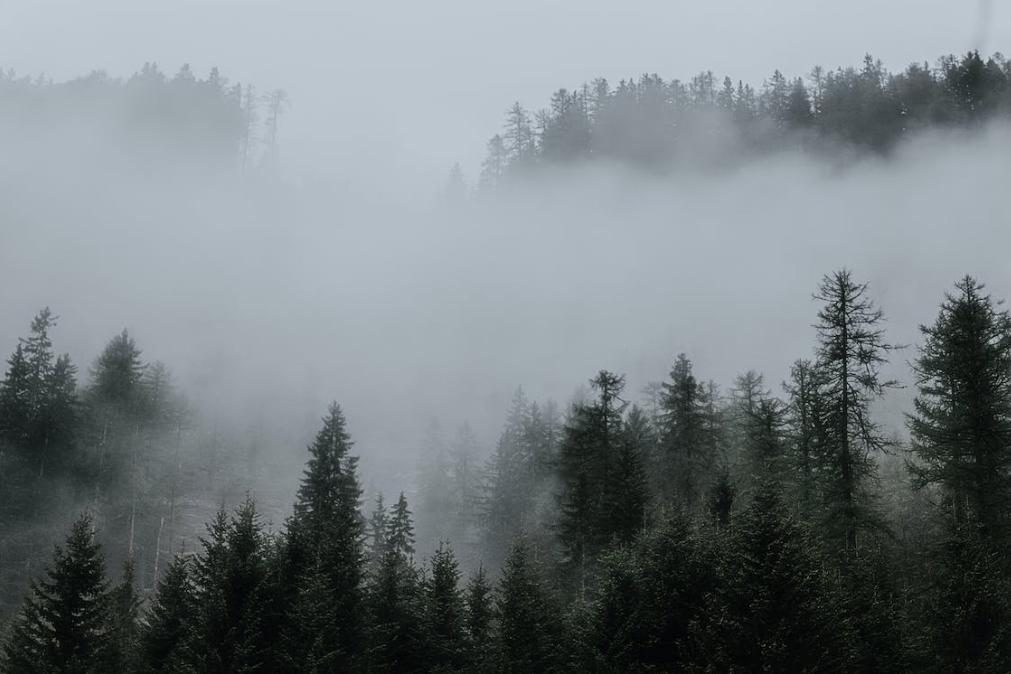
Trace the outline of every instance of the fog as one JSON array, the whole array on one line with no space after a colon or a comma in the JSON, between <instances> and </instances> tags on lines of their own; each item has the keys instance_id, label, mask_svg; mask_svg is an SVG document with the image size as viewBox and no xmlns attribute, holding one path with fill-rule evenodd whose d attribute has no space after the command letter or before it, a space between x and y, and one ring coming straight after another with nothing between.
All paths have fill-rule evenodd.
<instances>
[{"instance_id":1,"label":"fog","mask_svg":"<svg viewBox=\"0 0 1011 674\"><path fill-rule=\"evenodd\" d=\"M207 424L275 429L276 450L296 457L329 399L343 404L366 469L378 461L409 473L414 467L423 427L434 417L450 427L468 419L490 449L513 391L521 385L533 398L565 401L601 367L627 374L633 397L649 381L663 379L676 353L684 351L695 361L697 374L728 387L740 371L759 369L776 391L792 360L812 354L816 305L810 298L823 274L844 266L871 284L871 294L885 310L891 342L916 343L918 323L930 322L943 292L964 273L976 274L997 297L1011 294L1006 207L1011 129L1001 126L974 133L923 136L886 159L863 159L840 167L796 153L783 153L729 171L681 171L662 177L614 167L566 169L496 198L449 204L426 200L412 207L333 195L315 188L262 187L219 176L163 173L143 178L120 170L20 156L5 154L0 257L0 342L12 348L37 309L48 304L62 318L54 338L58 350L69 350L83 372L108 338L128 326L149 359L165 361ZM896 374L908 384L907 353L897 355Z\"/></svg>"},{"instance_id":2,"label":"fog","mask_svg":"<svg viewBox=\"0 0 1011 674\"><path fill-rule=\"evenodd\" d=\"M124 169L83 125L57 137L25 139L5 147L0 225L0 343L10 350L36 310L48 304L62 318L54 340L85 371L107 338L128 326L149 359L166 362L206 423L275 428L271 442L299 451L329 399L343 403L366 467L378 460L409 471L416 460L420 429L436 416L450 426L469 419L490 449L514 389L564 402L601 367L627 373L631 392L664 377L675 354L685 351L701 376L729 386L737 372L759 369L775 390L794 359L811 355L815 306L810 297L822 275L843 266L853 269L887 313L891 341L915 344L917 324L930 320L943 291L963 273L977 274L999 297L1011 293L1005 210L1011 132L1001 125L974 133L920 136L891 156L838 165L788 151L731 169L677 172L661 177L618 167L568 168L495 199L446 204L435 197L449 164L459 159L473 181L484 145L511 100L542 101L552 89L604 75L616 79L649 70L684 77L705 67L758 83L774 68L802 74L813 64L853 63L867 50L896 66L980 42L1008 42L1011 26L997 7L986 26L950 3L893 3L885 10L855 1L827 16L806 3L777 3L774 9L725 2L725 13L694 6L645 3L634 11L586 5L515 3L502 12L451 2L399 8L321 3L126 3L107 0L97 4L4 2L0 36L4 66L63 79L98 68L123 77L145 61L158 61L169 73L186 61L202 72L214 64L233 80L286 89L294 103L282 121L282 179L268 184L204 171L185 161L147 172ZM909 380L899 355L898 376Z\"/></svg>"}]
</instances>

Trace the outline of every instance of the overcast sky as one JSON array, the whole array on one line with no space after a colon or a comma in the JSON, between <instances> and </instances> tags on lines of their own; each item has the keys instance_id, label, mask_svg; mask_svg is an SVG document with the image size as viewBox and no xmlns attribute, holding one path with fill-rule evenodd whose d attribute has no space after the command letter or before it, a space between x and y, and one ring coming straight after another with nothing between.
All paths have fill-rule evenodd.
<instances>
[{"instance_id":1,"label":"overcast sky","mask_svg":"<svg viewBox=\"0 0 1011 674\"><path fill-rule=\"evenodd\" d=\"M495 3L470 0L407 2L320 0L0 0L0 66L24 73L45 73L59 80L103 68L113 75L127 75L152 60L171 73L186 61L201 75L216 64L229 78L287 90L293 104L283 131L287 165L291 171L357 180L360 186L377 184L377 177L424 192L457 160L470 176L477 172L485 140L497 129L506 106L518 99L530 108L544 105L554 88L574 86L601 75L613 80L649 72L683 79L705 68L758 84L776 67L789 74L804 74L815 63L830 67L855 64L869 51L893 68L976 46L982 32L985 52L1011 44L1011 2L993 0L985 30L981 31L981 0L714 0L705 2L613 0L516 0Z\"/></svg>"}]
</instances>

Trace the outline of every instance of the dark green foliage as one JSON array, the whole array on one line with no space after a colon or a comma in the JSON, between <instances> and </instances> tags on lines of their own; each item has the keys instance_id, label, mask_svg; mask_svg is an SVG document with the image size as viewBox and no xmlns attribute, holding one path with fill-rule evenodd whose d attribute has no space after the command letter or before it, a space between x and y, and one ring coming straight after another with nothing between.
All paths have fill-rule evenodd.
<instances>
[{"instance_id":1,"label":"dark green foliage","mask_svg":"<svg viewBox=\"0 0 1011 674\"><path fill-rule=\"evenodd\" d=\"M624 434L622 412L626 404L620 397L624 386L624 378L602 370L590 383L598 396L594 401L574 406L561 443L559 461L559 475L561 483L559 537L564 549L564 564L574 576L577 591L583 593L596 557L613 536L628 538L633 534L636 523L629 524L612 511L611 506L621 499L640 501L638 512L632 512L631 517L640 517L644 500L641 488L633 483L642 478L638 463L638 449L630 446ZM619 492L612 484L616 479L636 488L633 493ZM616 525L621 526L621 531L613 529Z\"/></svg>"},{"instance_id":2,"label":"dark green foliage","mask_svg":"<svg viewBox=\"0 0 1011 674\"><path fill-rule=\"evenodd\" d=\"M385 555L377 572L369 584L367 598L369 621L369 649L367 657L369 671L382 672L413 672L422 671L428 659L429 645L426 641L424 614L425 605L421 582L417 570L408 558L391 549Z\"/></svg>"},{"instance_id":3,"label":"dark green foliage","mask_svg":"<svg viewBox=\"0 0 1011 674\"><path fill-rule=\"evenodd\" d=\"M208 528L208 536L203 542L203 550L196 560L193 573L197 611L194 628L185 647L191 660L187 663L198 671L216 672L251 671L263 663L267 646L262 639L265 579L268 573L266 540L253 501L247 500L230 518L222 511Z\"/></svg>"},{"instance_id":4,"label":"dark green foliage","mask_svg":"<svg viewBox=\"0 0 1011 674\"><path fill-rule=\"evenodd\" d=\"M11 674L45 672L76 674L100 674L108 671L108 602L102 555L94 538L92 521L89 516L82 516L74 524L64 546L57 547L45 578L32 584L31 592L4 648L3 671Z\"/></svg>"},{"instance_id":5,"label":"dark green foliage","mask_svg":"<svg viewBox=\"0 0 1011 674\"><path fill-rule=\"evenodd\" d=\"M341 669L351 667L361 653L364 639L363 608L364 522L359 511L361 492L357 477L357 458L349 454L352 444L341 408L333 402L309 450L310 456L287 534L281 592L290 597L295 590L294 606L290 607L284 630L287 634L287 660L296 671L315 668L325 672L330 667Z\"/></svg>"},{"instance_id":6,"label":"dark green foliage","mask_svg":"<svg viewBox=\"0 0 1011 674\"><path fill-rule=\"evenodd\" d=\"M424 617L427 645L429 652L429 667L436 671L461 671L467 663L469 652L467 640L466 612L464 598L459 588L460 570L451 548L441 544L430 561L428 575L424 582Z\"/></svg>"},{"instance_id":7,"label":"dark green foliage","mask_svg":"<svg viewBox=\"0 0 1011 674\"><path fill-rule=\"evenodd\" d=\"M368 543L368 567L369 571L375 571L384 557L388 549L387 531L389 524L389 520L382 493L376 495L375 505L368 523L367 539Z\"/></svg>"},{"instance_id":8,"label":"dark green foliage","mask_svg":"<svg viewBox=\"0 0 1011 674\"><path fill-rule=\"evenodd\" d=\"M123 672L135 671L139 664L138 654L140 625L139 621L141 601L136 590L133 563L129 561L124 564L121 581L110 590L108 600L108 622L107 635L109 655L107 662L110 671Z\"/></svg>"},{"instance_id":9,"label":"dark green foliage","mask_svg":"<svg viewBox=\"0 0 1011 674\"><path fill-rule=\"evenodd\" d=\"M690 511L694 510L700 505L706 486L710 481L715 460L712 450L713 446L708 436L707 411L707 390L693 376L691 363L684 354L679 354L670 374L670 381L663 383L659 424L660 435L659 456L655 474L660 481L659 489L665 498Z\"/></svg>"},{"instance_id":10,"label":"dark green foliage","mask_svg":"<svg viewBox=\"0 0 1011 674\"><path fill-rule=\"evenodd\" d=\"M935 483L943 488L949 510L958 524L975 523L984 536L1002 540L1011 511L1011 317L983 292L983 286L970 276L957 282L955 295L947 295L934 325L920 327L925 339L915 364L919 390L915 403L915 413L908 418L917 461L910 466L920 487Z\"/></svg>"},{"instance_id":11,"label":"dark green foliage","mask_svg":"<svg viewBox=\"0 0 1011 674\"><path fill-rule=\"evenodd\" d=\"M530 550L522 540L515 544L505 565L498 589L497 607L499 620L496 654L497 671L518 674L558 671L561 655L560 645L561 637L558 618L558 608L547 590Z\"/></svg>"},{"instance_id":12,"label":"dark green foliage","mask_svg":"<svg viewBox=\"0 0 1011 674\"><path fill-rule=\"evenodd\" d=\"M1003 672L1011 661L1011 631L1008 626L1011 615L1011 583L1007 574L1007 554L994 548L974 523L953 526L937 556L942 570L934 585L924 594L927 599L925 627L919 649L924 658L924 670L940 672Z\"/></svg>"},{"instance_id":13,"label":"dark green foliage","mask_svg":"<svg viewBox=\"0 0 1011 674\"><path fill-rule=\"evenodd\" d=\"M465 592L466 616L465 622L471 650L471 660L478 666L487 662L490 658L494 612L493 589L482 566L477 571L468 582Z\"/></svg>"},{"instance_id":14,"label":"dark green foliage","mask_svg":"<svg viewBox=\"0 0 1011 674\"><path fill-rule=\"evenodd\" d=\"M664 519L659 525L648 530L631 547L617 549L605 556L600 582L592 608L592 618L587 641L592 665L604 671L681 671L693 661L698 630L697 623L702 619L707 597L716 587L715 560L702 538L680 517Z\"/></svg>"},{"instance_id":15,"label":"dark green foliage","mask_svg":"<svg viewBox=\"0 0 1011 674\"><path fill-rule=\"evenodd\" d=\"M415 548L414 528L410 510L405 496L402 491L390 515L387 527L386 541L389 550L407 560L413 559Z\"/></svg>"},{"instance_id":16,"label":"dark green foliage","mask_svg":"<svg viewBox=\"0 0 1011 674\"><path fill-rule=\"evenodd\" d=\"M174 559L159 584L151 605L146 610L140 636L140 652L144 672L177 672L179 664L187 659L184 652L188 631L196 626L197 607L195 590L191 576L190 565L186 557L179 556Z\"/></svg>"},{"instance_id":17,"label":"dark green foliage","mask_svg":"<svg viewBox=\"0 0 1011 674\"><path fill-rule=\"evenodd\" d=\"M758 487L751 504L740 518L727 553L720 561L721 581L693 637L701 641L702 664L717 671L826 672L848 672L846 628L816 558L810 554L811 542L788 514L774 486L767 482Z\"/></svg>"}]
</instances>

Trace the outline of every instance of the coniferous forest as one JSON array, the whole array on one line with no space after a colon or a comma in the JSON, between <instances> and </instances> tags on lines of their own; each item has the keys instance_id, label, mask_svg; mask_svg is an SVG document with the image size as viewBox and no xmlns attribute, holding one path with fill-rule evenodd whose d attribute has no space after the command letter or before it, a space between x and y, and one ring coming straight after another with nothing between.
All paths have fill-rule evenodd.
<instances>
[{"instance_id":1,"label":"coniferous forest","mask_svg":"<svg viewBox=\"0 0 1011 674\"><path fill-rule=\"evenodd\" d=\"M250 439L201 409L167 364L151 358L130 327L113 333L81 363L69 356L60 296L31 316L0 316L20 329L0 378L0 667L3 673L572 672L1011 672L1011 321L1002 297L973 274L954 279L908 345L892 336L878 285L846 267L825 270L819 283L790 291L809 303L807 350L789 354L793 364L783 375L746 369L732 381L716 381L673 341L669 366L643 387L629 385L624 371L593 368L568 384L578 392L564 400L531 400L520 380L489 441L466 421L448 432L437 421L415 431L420 461L378 476L356 436L363 425L341 400L302 412L313 419L312 434ZM884 161L907 139L932 133L970 134L1011 118L1011 60L972 52L891 73L869 55L859 68L815 69L802 78L775 73L756 86L705 72L685 82L648 75L611 85L603 79L556 93L541 113L514 104L491 141L474 190L467 189L459 166L451 172L448 196L490 208L521 186L580 164L618 164L653 176L690 167L719 172L791 151L829 165L871 155ZM0 74L0 131L13 144L28 144L84 126L127 172L182 158L240 179L255 174L258 187L281 183L278 130L288 97L229 82L215 70L201 80L187 66L173 77L150 65L125 80L98 73L67 82ZM292 490L277 477L294 461L304 466ZM390 424L405 411L383 410Z\"/></svg>"}]
</instances>

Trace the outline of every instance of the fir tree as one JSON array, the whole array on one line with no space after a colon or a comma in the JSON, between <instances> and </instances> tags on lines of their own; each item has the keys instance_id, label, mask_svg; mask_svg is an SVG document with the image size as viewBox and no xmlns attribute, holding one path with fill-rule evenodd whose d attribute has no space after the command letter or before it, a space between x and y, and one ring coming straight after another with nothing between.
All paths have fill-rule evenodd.
<instances>
[{"instance_id":1,"label":"fir tree","mask_svg":"<svg viewBox=\"0 0 1011 674\"><path fill-rule=\"evenodd\" d=\"M983 286L969 276L956 283L956 295L947 295L934 325L921 327L925 340L915 364L919 390L915 403L915 414L908 418L917 460L911 467L920 487L933 483L943 487L955 522L961 524L974 523L985 538L1000 539L1005 531L1011 508L1011 316L983 292Z\"/></svg>"},{"instance_id":2,"label":"fir tree","mask_svg":"<svg viewBox=\"0 0 1011 674\"><path fill-rule=\"evenodd\" d=\"M52 563L47 570L45 579L31 585L31 592L4 648L3 671L11 674L45 672L64 672L78 674L99 674L108 671L108 597L101 552L94 538L92 520L85 514L74 523L64 546L56 548Z\"/></svg>"},{"instance_id":3,"label":"fir tree","mask_svg":"<svg viewBox=\"0 0 1011 674\"><path fill-rule=\"evenodd\" d=\"M387 531L389 524L389 520L382 494L378 493L375 500L375 505L368 523L368 566L371 571L375 571L384 557L388 549Z\"/></svg>"},{"instance_id":4,"label":"fir tree","mask_svg":"<svg viewBox=\"0 0 1011 674\"><path fill-rule=\"evenodd\" d=\"M533 673L554 671L559 665L559 625L556 608L531 557L530 551L524 542L519 541L514 546L505 566L499 585L497 606L499 623L498 628L497 663L499 671L510 673Z\"/></svg>"},{"instance_id":5,"label":"fir tree","mask_svg":"<svg viewBox=\"0 0 1011 674\"><path fill-rule=\"evenodd\" d=\"M715 604L709 613L713 625L702 625L698 635L705 643L702 653L709 666L721 671L845 671L847 654L839 615L833 608L833 601L820 572L817 560L809 554L810 542L788 515L774 486L767 481L759 486L751 504L742 517L733 540L730 557L724 563L724 581L714 596Z\"/></svg>"},{"instance_id":6,"label":"fir tree","mask_svg":"<svg viewBox=\"0 0 1011 674\"><path fill-rule=\"evenodd\" d=\"M410 511L405 494L401 492L397 502L390 514L387 530L387 544L390 551L402 557L406 560L412 560L415 551L414 544L414 528Z\"/></svg>"},{"instance_id":7,"label":"fir tree","mask_svg":"<svg viewBox=\"0 0 1011 674\"><path fill-rule=\"evenodd\" d=\"M136 590L133 562L129 560L124 563L121 581L111 589L108 599L109 623L107 627L109 655L107 662L108 671L129 672L137 670L139 659L139 622L141 601Z\"/></svg>"},{"instance_id":8,"label":"fir tree","mask_svg":"<svg viewBox=\"0 0 1011 674\"><path fill-rule=\"evenodd\" d=\"M430 653L430 667L437 671L459 671L466 664L468 653L466 637L466 616L464 599L459 588L460 570L451 548L441 543L430 561L430 570L424 584L426 636Z\"/></svg>"},{"instance_id":9,"label":"fir tree","mask_svg":"<svg viewBox=\"0 0 1011 674\"><path fill-rule=\"evenodd\" d=\"M144 672L177 672L181 664L191 658L181 651L185 647L188 632L196 626L197 607L195 592L187 557L177 556L171 563L160 581L152 603L146 612L140 634L139 647Z\"/></svg>"},{"instance_id":10,"label":"fir tree","mask_svg":"<svg viewBox=\"0 0 1011 674\"><path fill-rule=\"evenodd\" d=\"M656 472L663 496L690 510L695 509L699 505L705 486L709 481L715 457L711 455L710 448L705 439L705 389L693 376L691 363L684 354L679 354L670 373L670 381L662 384L660 427L660 457Z\"/></svg>"}]
</instances>

